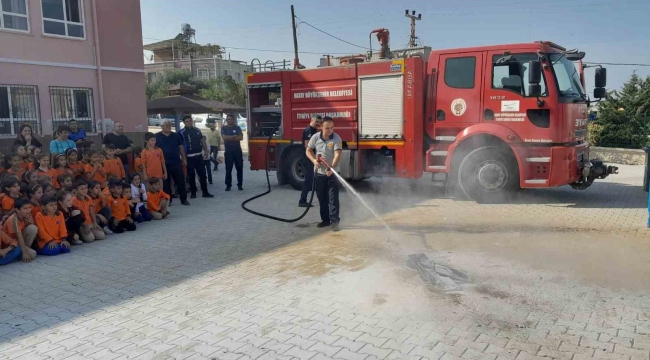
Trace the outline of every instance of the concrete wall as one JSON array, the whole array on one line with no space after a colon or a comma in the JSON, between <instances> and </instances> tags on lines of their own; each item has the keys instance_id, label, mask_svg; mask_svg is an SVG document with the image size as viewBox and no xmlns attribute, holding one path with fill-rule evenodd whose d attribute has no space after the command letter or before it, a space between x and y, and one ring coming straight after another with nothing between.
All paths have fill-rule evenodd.
<instances>
[{"instance_id":1,"label":"concrete wall","mask_svg":"<svg viewBox=\"0 0 650 360\"><path fill-rule=\"evenodd\" d=\"M628 165L644 165L645 163L646 154L644 150L630 149L614 148L592 147L590 149L590 158L602 160L606 163L610 163Z\"/></svg>"}]
</instances>

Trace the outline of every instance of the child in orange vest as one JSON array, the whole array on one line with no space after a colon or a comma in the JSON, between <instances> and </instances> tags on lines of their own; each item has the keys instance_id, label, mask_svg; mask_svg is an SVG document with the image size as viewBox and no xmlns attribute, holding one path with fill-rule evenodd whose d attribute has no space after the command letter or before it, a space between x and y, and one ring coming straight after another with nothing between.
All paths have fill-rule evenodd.
<instances>
[{"instance_id":1,"label":"child in orange vest","mask_svg":"<svg viewBox=\"0 0 650 360\"><path fill-rule=\"evenodd\" d=\"M38 231L37 252L39 255L52 256L70 252L70 244L66 239L68 235L63 214L58 209L58 204L57 199L53 196L44 196L41 202L44 211L37 213L35 220Z\"/></svg>"},{"instance_id":2,"label":"child in orange vest","mask_svg":"<svg viewBox=\"0 0 650 360\"><path fill-rule=\"evenodd\" d=\"M105 147L106 158L104 162L104 167L106 172L108 176L114 176L121 180L126 178L124 166L120 158L115 156L116 149L115 145L111 144L106 144Z\"/></svg>"},{"instance_id":3,"label":"child in orange vest","mask_svg":"<svg viewBox=\"0 0 650 360\"><path fill-rule=\"evenodd\" d=\"M149 178L149 190L147 194L147 207L152 216L154 220L158 220L166 218L169 216L169 212L167 211L169 204L170 196L160 189L162 183L161 179L154 177L151 178Z\"/></svg>"},{"instance_id":4,"label":"child in orange vest","mask_svg":"<svg viewBox=\"0 0 650 360\"><path fill-rule=\"evenodd\" d=\"M122 233L125 231L136 231L136 225L134 221L131 217L131 213L128 199L123 194L123 188L131 186L119 180L112 180L109 185L109 188L111 193L107 200L112 213L112 218L109 222L109 226L112 232L117 233Z\"/></svg>"}]
</instances>

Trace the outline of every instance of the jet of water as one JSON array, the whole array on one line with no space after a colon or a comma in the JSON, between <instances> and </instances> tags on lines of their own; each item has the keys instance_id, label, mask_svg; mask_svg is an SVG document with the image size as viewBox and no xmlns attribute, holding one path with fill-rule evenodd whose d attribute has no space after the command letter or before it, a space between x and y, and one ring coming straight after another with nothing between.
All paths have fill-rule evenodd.
<instances>
[{"instance_id":1,"label":"jet of water","mask_svg":"<svg viewBox=\"0 0 650 360\"><path fill-rule=\"evenodd\" d=\"M392 230L389 226L374 210L363 198L350 184L346 181L333 169L330 169L337 178L339 182L343 184L347 191L356 197L374 217L382 223L386 230L388 230L389 234L392 234Z\"/></svg>"}]
</instances>

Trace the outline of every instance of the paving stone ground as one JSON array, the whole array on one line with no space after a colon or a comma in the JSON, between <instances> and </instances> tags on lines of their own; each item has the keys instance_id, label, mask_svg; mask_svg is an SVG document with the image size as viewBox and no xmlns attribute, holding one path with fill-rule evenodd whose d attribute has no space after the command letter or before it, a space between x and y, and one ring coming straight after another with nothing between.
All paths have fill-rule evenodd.
<instances>
[{"instance_id":1,"label":"paving stone ground","mask_svg":"<svg viewBox=\"0 0 650 360\"><path fill-rule=\"evenodd\" d=\"M354 185L393 229L389 233L347 194L343 194L343 231L336 233L315 228L319 211L313 210L301 221L290 224L254 217L240 209L241 201L266 189L263 172L245 172L245 191L223 192L223 170L215 173L214 200L195 199L190 207L173 206L170 220L141 225L135 233L110 236L104 241L74 247L72 253L51 258L40 257L30 264L16 263L0 268L0 359L454 359L531 360L549 358L565 360L650 360L650 234L647 230L647 193L642 192L643 167L622 166L618 175L599 182L584 192L565 188L522 192L515 202L503 205L479 205L473 202L448 198L426 179L416 182L393 179L374 179ZM467 272L474 281L457 293L444 293L428 287L406 263L407 254L426 253L431 259ZM283 216L297 216L297 191L275 186L272 194L252 204L253 208Z\"/></svg>"}]
</instances>

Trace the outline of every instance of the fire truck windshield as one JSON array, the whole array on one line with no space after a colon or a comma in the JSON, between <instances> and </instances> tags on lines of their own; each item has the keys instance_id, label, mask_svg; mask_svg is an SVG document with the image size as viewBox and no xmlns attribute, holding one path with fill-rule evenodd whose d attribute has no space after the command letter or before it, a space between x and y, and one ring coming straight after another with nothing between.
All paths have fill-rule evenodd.
<instances>
[{"instance_id":1,"label":"fire truck windshield","mask_svg":"<svg viewBox=\"0 0 650 360\"><path fill-rule=\"evenodd\" d=\"M553 65L553 69L556 79L560 96L583 99L585 98L585 92L582 86L578 72L574 63L566 58L563 54L556 53L554 54L550 54L550 60Z\"/></svg>"}]
</instances>

